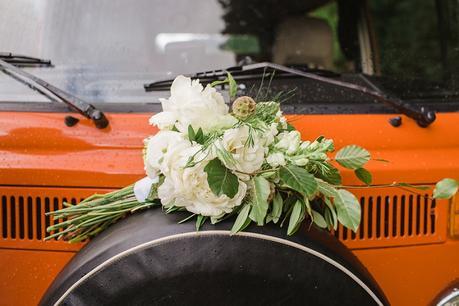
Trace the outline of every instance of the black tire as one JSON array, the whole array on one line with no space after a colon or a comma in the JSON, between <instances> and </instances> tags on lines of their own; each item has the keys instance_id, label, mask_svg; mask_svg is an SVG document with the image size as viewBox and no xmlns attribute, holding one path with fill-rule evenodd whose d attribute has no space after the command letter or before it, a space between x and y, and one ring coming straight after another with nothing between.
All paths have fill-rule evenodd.
<instances>
[{"instance_id":1,"label":"black tire","mask_svg":"<svg viewBox=\"0 0 459 306\"><path fill-rule=\"evenodd\" d=\"M41 301L41 305L333 305L387 305L385 298L371 277L347 248L326 232L315 229L302 228L301 232L291 237L285 236L285 228L279 229L277 225L260 227L252 226L241 234L230 236L229 231L232 221L224 222L217 225L207 225L199 232L195 232L194 223L176 224L184 215L164 215L161 209L151 209L125 219L98 236L79 252L58 276Z\"/></svg>"}]
</instances>

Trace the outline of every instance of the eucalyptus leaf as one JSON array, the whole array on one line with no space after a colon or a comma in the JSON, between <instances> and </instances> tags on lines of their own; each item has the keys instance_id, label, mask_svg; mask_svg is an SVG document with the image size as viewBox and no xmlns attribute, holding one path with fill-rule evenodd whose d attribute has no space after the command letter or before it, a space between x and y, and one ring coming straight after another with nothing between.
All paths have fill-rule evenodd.
<instances>
[{"instance_id":1,"label":"eucalyptus leaf","mask_svg":"<svg viewBox=\"0 0 459 306\"><path fill-rule=\"evenodd\" d=\"M334 199L334 203L337 211L337 215L339 222L343 224L346 227L356 232L360 223L361 217L361 209L360 204L356 197L350 192L346 190L340 189L337 195Z\"/></svg>"},{"instance_id":2,"label":"eucalyptus leaf","mask_svg":"<svg viewBox=\"0 0 459 306\"><path fill-rule=\"evenodd\" d=\"M279 175L282 182L289 187L298 192L304 195L311 196L316 192L317 187L317 183L314 176L304 169L300 167L292 165L286 165L288 166L281 167L279 171Z\"/></svg>"},{"instance_id":3,"label":"eucalyptus leaf","mask_svg":"<svg viewBox=\"0 0 459 306\"><path fill-rule=\"evenodd\" d=\"M287 233L289 236L294 234L298 229L301 223L304 219L305 215L304 203L301 202L303 201L297 200L294 205L290 216L288 228Z\"/></svg>"},{"instance_id":4,"label":"eucalyptus leaf","mask_svg":"<svg viewBox=\"0 0 459 306\"><path fill-rule=\"evenodd\" d=\"M372 176L370 172L364 168L359 168L355 170L354 171L354 172L358 179L360 180L367 185L371 185L372 181Z\"/></svg>"},{"instance_id":5,"label":"eucalyptus leaf","mask_svg":"<svg viewBox=\"0 0 459 306\"><path fill-rule=\"evenodd\" d=\"M272 212L271 210L272 221L276 224L279 220L282 213L283 207L283 200L281 195L277 192L274 197L273 199Z\"/></svg>"},{"instance_id":6,"label":"eucalyptus leaf","mask_svg":"<svg viewBox=\"0 0 459 306\"><path fill-rule=\"evenodd\" d=\"M321 228L327 228L327 223L322 215L318 212L314 210L312 210L313 220L314 224Z\"/></svg>"},{"instance_id":7,"label":"eucalyptus leaf","mask_svg":"<svg viewBox=\"0 0 459 306\"><path fill-rule=\"evenodd\" d=\"M260 226L264 224L265 219L268 209L268 202L267 200L271 191L269 183L266 179L260 176L257 176L252 179L252 196L251 200L252 208L250 215L251 219L253 220Z\"/></svg>"},{"instance_id":8,"label":"eucalyptus leaf","mask_svg":"<svg viewBox=\"0 0 459 306\"><path fill-rule=\"evenodd\" d=\"M225 167L221 161L217 157L208 163L203 170L207 173L207 180L210 188L215 195L219 196L223 194L230 198L232 198L237 194L239 186L239 182L237 176L232 173L229 169Z\"/></svg>"},{"instance_id":9,"label":"eucalyptus leaf","mask_svg":"<svg viewBox=\"0 0 459 306\"><path fill-rule=\"evenodd\" d=\"M249 219L249 214L251 209L251 205L247 204L239 211L239 212L238 216L235 221L231 230L231 234L234 234L242 230L243 230L244 226L246 223L247 219Z\"/></svg>"},{"instance_id":10,"label":"eucalyptus leaf","mask_svg":"<svg viewBox=\"0 0 459 306\"><path fill-rule=\"evenodd\" d=\"M359 146L355 145L348 145L339 150L335 156L335 160L342 166L346 168L352 169L354 170L363 167L370 159L370 153L365 149Z\"/></svg>"},{"instance_id":11,"label":"eucalyptus leaf","mask_svg":"<svg viewBox=\"0 0 459 306\"><path fill-rule=\"evenodd\" d=\"M436 199L448 199L452 197L457 193L458 189L458 181L455 180L450 178L446 178L444 179L443 179L437 183L433 192L433 197Z\"/></svg>"}]
</instances>

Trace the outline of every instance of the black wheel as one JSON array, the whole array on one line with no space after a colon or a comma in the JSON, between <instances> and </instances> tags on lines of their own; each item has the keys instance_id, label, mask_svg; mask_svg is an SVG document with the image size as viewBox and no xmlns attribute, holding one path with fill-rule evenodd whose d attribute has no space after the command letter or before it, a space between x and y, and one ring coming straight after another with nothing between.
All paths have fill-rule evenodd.
<instances>
[{"instance_id":1,"label":"black wheel","mask_svg":"<svg viewBox=\"0 0 459 306\"><path fill-rule=\"evenodd\" d=\"M387 303L383 295L371 277L351 253L338 241L325 232L314 229L303 229L293 237L287 237L279 226L250 227L243 233L231 236L229 230L231 222L205 226L199 233L195 231L193 222L182 224L175 223L183 216L163 214L160 209L152 209L125 219L104 232L82 249L58 276L41 301L42 305L334 305L382 305Z\"/></svg>"}]
</instances>

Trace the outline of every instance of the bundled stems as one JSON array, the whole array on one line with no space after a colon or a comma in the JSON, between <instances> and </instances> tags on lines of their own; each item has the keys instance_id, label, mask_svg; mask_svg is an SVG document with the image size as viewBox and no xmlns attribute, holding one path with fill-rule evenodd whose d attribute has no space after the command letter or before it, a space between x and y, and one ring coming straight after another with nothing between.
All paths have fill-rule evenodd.
<instances>
[{"instance_id":1,"label":"bundled stems","mask_svg":"<svg viewBox=\"0 0 459 306\"><path fill-rule=\"evenodd\" d=\"M102 195L100 194L95 194L87 198L77 205L69 203L64 203L65 208L55 211L47 213L46 215L52 215L54 220L63 220L63 221L48 227L47 232L54 232L45 238L46 241L54 238L67 240L72 243L79 242L91 238L111 225L129 214L135 211L148 208L158 204L157 202L149 200L143 203L138 202L135 197L133 189L133 184L122 189Z\"/></svg>"}]
</instances>

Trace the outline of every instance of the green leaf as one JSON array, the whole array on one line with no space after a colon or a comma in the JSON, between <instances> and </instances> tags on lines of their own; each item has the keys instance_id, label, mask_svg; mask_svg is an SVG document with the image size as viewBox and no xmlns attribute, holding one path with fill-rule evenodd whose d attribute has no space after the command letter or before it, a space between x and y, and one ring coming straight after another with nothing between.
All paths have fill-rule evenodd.
<instances>
[{"instance_id":1,"label":"green leaf","mask_svg":"<svg viewBox=\"0 0 459 306\"><path fill-rule=\"evenodd\" d=\"M338 220L336 210L334 206L331 202L329 198L325 198L324 201L328 209L325 209L325 214L326 216L327 212L330 214L331 224L334 230L335 229L336 231L338 224Z\"/></svg>"},{"instance_id":2,"label":"green leaf","mask_svg":"<svg viewBox=\"0 0 459 306\"><path fill-rule=\"evenodd\" d=\"M305 215L304 202L303 204L300 200L296 201L293 207L292 212L290 216L288 228L287 233L289 236L294 234L298 229L301 223L304 219Z\"/></svg>"},{"instance_id":3,"label":"green leaf","mask_svg":"<svg viewBox=\"0 0 459 306\"><path fill-rule=\"evenodd\" d=\"M336 185L340 185L342 182L341 176L339 170L331 165L329 163L328 166L328 171L324 173L325 172L318 172L317 175L318 177L331 184Z\"/></svg>"},{"instance_id":4,"label":"green leaf","mask_svg":"<svg viewBox=\"0 0 459 306\"><path fill-rule=\"evenodd\" d=\"M309 199L306 197L304 197L303 202L305 206L306 210L306 211L309 215L312 219L313 218L311 205Z\"/></svg>"},{"instance_id":5,"label":"green leaf","mask_svg":"<svg viewBox=\"0 0 459 306\"><path fill-rule=\"evenodd\" d=\"M335 159L340 165L346 168L352 169L354 170L362 167L366 163L370 160L370 153L365 149L356 145L349 145L344 147L337 152Z\"/></svg>"},{"instance_id":6,"label":"green leaf","mask_svg":"<svg viewBox=\"0 0 459 306\"><path fill-rule=\"evenodd\" d=\"M199 231L200 229L207 219L207 217L206 216L198 215L196 221L196 231Z\"/></svg>"},{"instance_id":7,"label":"green leaf","mask_svg":"<svg viewBox=\"0 0 459 306\"><path fill-rule=\"evenodd\" d=\"M317 188L318 192L328 197L335 197L337 194L338 190L334 187L328 183L320 179L317 179L316 177L317 184Z\"/></svg>"},{"instance_id":8,"label":"green leaf","mask_svg":"<svg viewBox=\"0 0 459 306\"><path fill-rule=\"evenodd\" d=\"M314 224L321 228L327 228L327 223L324 218L321 214L314 210L312 210L313 220Z\"/></svg>"},{"instance_id":9,"label":"green leaf","mask_svg":"<svg viewBox=\"0 0 459 306\"><path fill-rule=\"evenodd\" d=\"M194 130L192 126L190 125L188 125L188 138L190 142L194 141L196 137L195 131Z\"/></svg>"},{"instance_id":10,"label":"green leaf","mask_svg":"<svg viewBox=\"0 0 459 306\"><path fill-rule=\"evenodd\" d=\"M330 210L326 208L324 211L324 218L327 224L327 229L331 231L333 228L333 218L332 218Z\"/></svg>"},{"instance_id":11,"label":"green leaf","mask_svg":"<svg viewBox=\"0 0 459 306\"><path fill-rule=\"evenodd\" d=\"M268 181L264 178L260 176L257 176L252 179L252 197L251 201L252 207L250 214L251 219L255 221L259 226L263 225L268 209L268 204L267 200L269 196L270 192L270 186Z\"/></svg>"},{"instance_id":12,"label":"green leaf","mask_svg":"<svg viewBox=\"0 0 459 306\"><path fill-rule=\"evenodd\" d=\"M358 179L359 179L364 183L367 185L371 185L372 181L372 176L370 172L364 168L359 168L355 170L354 171L354 172Z\"/></svg>"},{"instance_id":13,"label":"green leaf","mask_svg":"<svg viewBox=\"0 0 459 306\"><path fill-rule=\"evenodd\" d=\"M234 79L232 75L228 72L227 73L227 77L229 84L229 94L230 98L234 98L236 96L237 92L237 84Z\"/></svg>"},{"instance_id":14,"label":"green leaf","mask_svg":"<svg viewBox=\"0 0 459 306\"><path fill-rule=\"evenodd\" d=\"M346 190L340 189L337 195L334 199L334 202L337 212L338 221L348 228L356 232L360 223L361 217L361 209L360 204L357 199L353 194Z\"/></svg>"},{"instance_id":15,"label":"green leaf","mask_svg":"<svg viewBox=\"0 0 459 306\"><path fill-rule=\"evenodd\" d=\"M219 196L224 194L230 198L232 198L237 194L239 186L239 182L237 176L232 173L229 169L225 167L221 161L217 157L208 163L203 170L207 173L207 180L210 188L215 195Z\"/></svg>"},{"instance_id":16,"label":"green leaf","mask_svg":"<svg viewBox=\"0 0 459 306\"><path fill-rule=\"evenodd\" d=\"M239 211L238 217L237 217L233 226L231 230L231 234L234 234L242 230L243 230L244 226L249 218L249 214L251 207L251 205L247 204Z\"/></svg>"},{"instance_id":17,"label":"green leaf","mask_svg":"<svg viewBox=\"0 0 459 306\"><path fill-rule=\"evenodd\" d=\"M194 140L198 143L200 144L204 144L205 139L204 138L204 134L202 128L199 128L195 135L195 136Z\"/></svg>"},{"instance_id":18,"label":"green leaf","mask_svg":"<svg viewBox=\"0 0 459 306\"><path fill-rule=\"evenodd\" d=\"M457 193L458 189L458 181L455 180L450 178L446 178L444 179L443 179L437 183L433 192L433 198L438 199L448 199L452 197Z\"/></svg>"},{"instance_id":19,"label":"green leaf","mask_svg":"<svg viewBox=\"0 0 459 306\"><path fill-rule=\"evenodd\" d=\"M272 221L276 224L279 220L282 213L283 205L283 201L282 196L278 193L276 193L273 199L272 212L271 210Z\"/></svg>"},{"instance_id":20,"label":"green leaf","mask_svg":"<svg viewBox=\"0 0 459 306\"><path fill-rule=\"evenodd\" d=\"M286 165L288 166L281 167L279 173L280 178L284 184L296 191L308 196L312 196L316 191L317 187L317 183L313 175L306 170L297 166L291 165Z\"/></svg>"}]
</instances>

